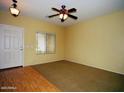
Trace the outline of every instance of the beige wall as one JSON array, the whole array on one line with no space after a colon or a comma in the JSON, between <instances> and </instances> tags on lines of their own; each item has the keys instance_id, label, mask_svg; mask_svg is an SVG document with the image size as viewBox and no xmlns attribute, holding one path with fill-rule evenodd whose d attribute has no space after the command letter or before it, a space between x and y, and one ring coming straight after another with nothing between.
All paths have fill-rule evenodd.
<instances>
[{"instance_id":1,"label":"beige wall","mask_svg":"<svg viewBox=\"0 0 124 93\"><path fill-rule=\"evenodd\" d=\"M70 27L66 29L65 36L66 34L65 51L65 59L68 60L82 64L83 64L111 71L113 72L122 73L124 74L124 11L119 12L115 13L109 15L98 17L85 22L80 23L76 25L70 26Z\"/></svg>"},{"instance_id":2,"label":"beige wall","mask_svg":"<svg viewBox=\"0 0 124 93\"><path fill-rule=\"evenodd\" d=\"M13 25L23 27L25 30L24 35L25 33L25 46L29 45L33 46L33 48L27 48L25 47L25 58L24 56L25 61L25 65L31 65L49 62L66 59L75 62L103 69L110 71L124 74L124 10L120 12L114 13L109 15L98 17L85 22L82 22L67 28L66 29L55 25L54 24L50 24L40 20L34 19L27 17L22 17L20 16L16 18L13 17L9 14L5 14L7 13L0 12L0 23L3 24ZM35 34L38 30L39 31L55 32L57 36L57 49L56 54L38 55L37 56L35 51L36 45Z\"/></svg>"},{"instance_id":3,"label":"beige wall","mask_svg":"<svg viewBox=\"0 0 124 93\"><path fill-rule=\"evenodd\" d=\"M23 27L25 31L24 30L24 35L25 41L24 39L25 49L25 55L24 57L25 63L23 64L27 65L31 65L43 63L55 61L59 60L63 60L64 58L64 33L63 28L52 24L50 24L40 20L34 19L28 17L24 17L18 16L20 17L15 18L9 14L8 14L1 12L0 13L0 24L4 24L13 25L21 27ZM56 54L39 55L36 55L36 50L35 52L36 47L36 43L35 34L37 31L46 32L52 32L56 33L57 42L55 43L57 44L56 47ZM34 48L28 48L25 46L31 46Z\"/></svg>"}]
</instances>

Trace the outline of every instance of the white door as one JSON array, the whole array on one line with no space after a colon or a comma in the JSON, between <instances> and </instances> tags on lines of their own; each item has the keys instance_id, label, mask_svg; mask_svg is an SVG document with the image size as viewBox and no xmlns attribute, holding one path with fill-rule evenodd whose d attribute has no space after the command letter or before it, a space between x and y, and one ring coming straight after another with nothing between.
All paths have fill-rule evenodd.
<instances>
[{"instance_id":1,"label":"white door","mask_svg":"<svg viewBox=\"0 0 124 93\"><path fill-rule=\"evenodd\" d=\"M22 66L23 64L23 29L18 27L7 25L0 24L0 69L9 68L13 67Z\"/></svg>"}]
</instances>

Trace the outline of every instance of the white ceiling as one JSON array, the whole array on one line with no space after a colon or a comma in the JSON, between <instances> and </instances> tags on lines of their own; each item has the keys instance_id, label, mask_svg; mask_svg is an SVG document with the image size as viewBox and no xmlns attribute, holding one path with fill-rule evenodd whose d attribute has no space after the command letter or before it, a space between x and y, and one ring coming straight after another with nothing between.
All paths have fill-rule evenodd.
<instances>
[{"instance_id":1,"label":"white ceiling","mask_svg":"<svg viewBox=\"0 0 124 93\"><path fill-rule=\"evenodd\" d=\"M20 15L33 17L34 18L45 20L45 21L53 23L60 25L66 26L74 24L80 21L87 20L93 18L97 16L99 16L107 14L124 9L124 0L17 0L18 2L18 6L21 11L21 13ZM63 4L67 6L67 8L75 8L77 9L77 13L74 13L74 15L78 16L79 19L76 21L70 18L69 18L63 23L57 18L59 17L52 18L50 19L45 16L47 16L53 14L57 13L56 12L51 10L51 7L60 8L61 8L61 4L62 6ZM0 0L0 10L8 11L8 7L12 4L12 0Z\"/></svg>"}]
</instances>

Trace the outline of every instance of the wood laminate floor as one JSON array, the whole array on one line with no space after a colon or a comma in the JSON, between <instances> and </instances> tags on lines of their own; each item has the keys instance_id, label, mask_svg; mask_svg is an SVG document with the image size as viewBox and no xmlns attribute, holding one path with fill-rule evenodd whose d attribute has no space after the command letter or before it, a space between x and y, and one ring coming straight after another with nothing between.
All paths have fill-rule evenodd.
<instances>
[{"instance_id":1,"label":"wood laminate floor","mask_svg":"<svg viewBox=\"0 0 124 93\"><path fill-rule=\"evenodd\" d=\"M13 91L30 92L37 91L41 92L39 91L46 92L50 92L61 91L57 88L42 76L42 74L41 74L35 70L31 67L18 67L20 68L15 68L4 70L0 70L0 91L11 91L9 92Z\"/></svg>"}]
</instances>

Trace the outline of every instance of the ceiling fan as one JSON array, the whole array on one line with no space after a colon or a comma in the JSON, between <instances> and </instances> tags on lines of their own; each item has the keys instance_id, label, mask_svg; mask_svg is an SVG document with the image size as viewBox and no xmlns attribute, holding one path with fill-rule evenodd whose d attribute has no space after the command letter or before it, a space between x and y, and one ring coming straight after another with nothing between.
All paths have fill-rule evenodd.
<instances>
[{"instance_id":1,"label":"ceiling fan","mask_svg":"<svg viewBox=\"0 0 124 93\"><path fill-rule=\"evenodd\" d=\"M53 18L51 17L60 16L58 17L62 20L60 21L63 22L69 17L75 20L79 19L78 18L77 16L71 15L71 13L74 13L78 10L74 8L72 8L68 10L67 10L65 5L62 5L61 8L62 9L52 8L53 11L59 12L56 14L48 16L48 18Z\"/></svg>"}]
</instances>

